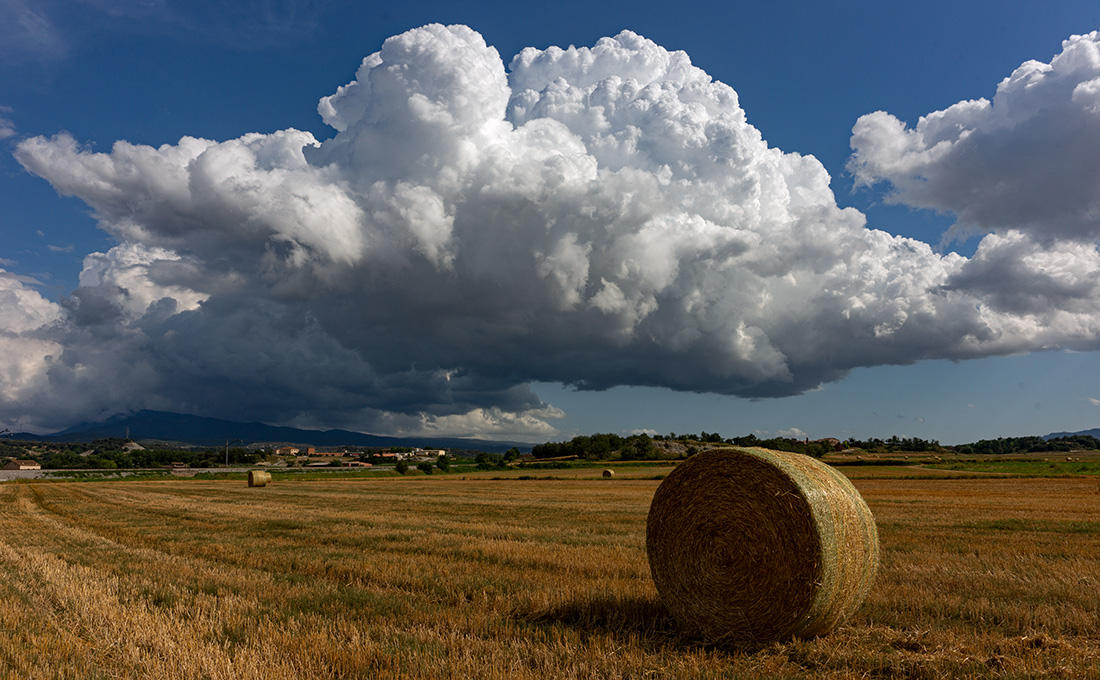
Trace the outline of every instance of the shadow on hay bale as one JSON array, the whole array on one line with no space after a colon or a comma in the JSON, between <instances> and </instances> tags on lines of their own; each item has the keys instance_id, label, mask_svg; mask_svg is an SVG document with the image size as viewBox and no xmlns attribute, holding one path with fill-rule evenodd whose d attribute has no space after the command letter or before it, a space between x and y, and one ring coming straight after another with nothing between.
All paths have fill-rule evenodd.
<instances>
[{"instance_id":1,"label":"shadow on hay bale","mask_svg":"<svg viewBox=\"0 0 1100 680\"><path fill-rule=\"evenodd\" d=\"M873 582L880 561L877 531L872 513L846 477L821 462L803 455L758 449L738 449L697 454L679 466L661 483L652 502L647 522L647 551L652 574L663 604L686 629L697 631L708 641L750 647L793 638L809 638L827 634L849 618L863 602Z\"/></svg>"},{"instance_id":2,"label":"shadow on hay bale","mask_svg":"<svg viewBox=\"0 0 1100 680\"><path fill-rule=\"evenodd\" d=\"M254 470L250 470L248 476L248 487L263 487L271 482L271 475L268 471Z\"/></svg>"}]
</instances>

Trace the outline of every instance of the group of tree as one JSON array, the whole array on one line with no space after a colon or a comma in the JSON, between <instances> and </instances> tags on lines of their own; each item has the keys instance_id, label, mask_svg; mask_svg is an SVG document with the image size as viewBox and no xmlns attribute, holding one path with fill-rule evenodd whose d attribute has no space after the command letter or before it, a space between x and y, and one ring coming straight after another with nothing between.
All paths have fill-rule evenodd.
<instances>
[{"instance_id":1,"label":"group of tree","mask_svg":"<svg viewBox=\"0 0 1100 680\"><path fill-rule=\"evenodd\" d=\"M134 447L132 440L117 438L109 438L75 443L4 442L0 456L11 458L29 458L38 461L44 469L138 469L162 467L175 463L183 463L188 466L206 468L225 464L226 450L211 448L196 450ZM228 450L228 457L231 465L251 465L263 459L266 452L235 447Z\"/></svg>"},{"instance_id":2,"label":"group of tree","mask_svg":"<svg viewBox=\"0 0 1100 680\"><path fill-rule=\"evenodd\" d=\"M757 447L803 454L819 458L836 450L836 446L825 439L813 441L788 437L781 437L762 439L753 434L721 440L724 443L744 447Z\"/></svg>"},{"instance_id":3,"label":"group of tree","mask_svg":"<svg viewBox=\"0 0 1100 680\"><path fill-rule=\"evenodd\" d=\"M614 455L620 458L633 460L659 457L659 449L648 434L637 434L626 437L608 433L598 434L577 436L566 442L548 442L536 445L532 449L532 454L537 459L575 457L591 460L607 459Z\"/></svg>"},{"instance_id":4,"label":"group of tree","mask_svg":"<svg viewBox=\"0 0 1100 680\"><path fill-rule=\"evenodd\" d=\"M870 452L883 453L899 452L903 451L910 452L942 452L952 450L952 448L943 446L936 440L926 440L919 438L900 438L895 435L887 439L871 438L866 440L850 439L843 443L843 448L860 449Z\"/></svg>"},{"instance_id":5,"label":"group of tree","mask_svg":"<svg viewBox=\"0 0 1100 680\"><path fill-rule=\"evenodd\" d=\"M952 447L955 451L965 454L1001 454L1024 453L1055 452L1079 450L1100 450L1100 439L1089 435L1071 435L1047 439L1035 436L1023 437L998 438L994 440L981 440L977 442Z\"/></svg>"},{"instance_id":6,"label":"group of tree","mask_svg":"<svg viewBox=\"0 0 1100 680\"><path fill-rule=\"evenodd\" d=\"M451 470L451 459L449 455L443 454L438 457L435 461L425 460L421 461L416 464L416 469L427 475L433 474L436 468L446 473ZM410 464L407 459L403 458L397 461L395 465L395 470L400 474L405 475L410 469Z\"/></svg>"},{"instance_id":7,"label":"group of tree","mask_svg":"<svg viewBox=\"0 0 1100 680\"><path fill-rule=\"evenodd\" d=\"M504 455L486 452L480 452L475 456L474 460L479 470L487 470L495 468L502 468L506 467L520 457L521 453L517 447L512 447L503 454Z\"/></svg>"}]
</instances>

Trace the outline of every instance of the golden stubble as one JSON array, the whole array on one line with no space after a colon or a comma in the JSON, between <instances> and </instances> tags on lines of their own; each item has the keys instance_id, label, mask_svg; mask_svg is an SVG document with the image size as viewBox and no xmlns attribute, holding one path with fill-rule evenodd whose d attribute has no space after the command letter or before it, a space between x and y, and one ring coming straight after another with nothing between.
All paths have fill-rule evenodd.
<instances>
[{"instance_id":1,"label":"golden stubble","mask_svg":"<svg viewBox=\"0 0 1100 680\"><path fill-rule=\"evenodd\" d=\"M878 519L883 567L866 603L847 625L828 637L773 645L751 654L700 643L684 633L659 604L645 558L645 517L658 480L601 478L595 469L588 478L533 480L446 477L342 481L276 482L262 489L239 483L193 481L5 484L0 491L0 678L321 678L1100 677L1100 603L1100 498L1094 481L1076 479L856 480L856 485Z\"/></svg>"}]
</instances>

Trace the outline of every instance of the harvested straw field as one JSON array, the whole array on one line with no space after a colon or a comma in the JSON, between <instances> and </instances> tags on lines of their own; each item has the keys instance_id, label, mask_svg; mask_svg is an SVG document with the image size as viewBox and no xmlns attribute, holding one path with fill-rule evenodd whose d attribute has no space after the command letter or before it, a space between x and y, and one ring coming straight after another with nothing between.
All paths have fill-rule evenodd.
<instances>
[{"instance_id":1,"label":"harvested straw field","mask_svg":"<svg viewBox=\"0 0 1100 680\"><path fill-rule=\"evenodd\" d=\"M845 625L825 637L774 644L752 653L704 643L685 633L660 604L645 557L645 520L659 481L619 475L609 486L595 469L586 477L529 480L444 476L336 481L283 481L261 489L242 489L241 482L186 480L77 483L0 483L0 678L616 678L1100 677L1100 498L1095 479L865 479L855 483L877 518L883 563L867 600Z\"/></svg>"}]
</instances>

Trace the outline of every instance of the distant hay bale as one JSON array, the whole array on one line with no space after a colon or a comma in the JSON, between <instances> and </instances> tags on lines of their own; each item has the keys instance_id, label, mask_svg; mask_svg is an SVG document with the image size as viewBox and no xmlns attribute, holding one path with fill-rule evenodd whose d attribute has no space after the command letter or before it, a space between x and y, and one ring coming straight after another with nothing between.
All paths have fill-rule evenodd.
<instances>
[{"instance_id":1,"label":"distant hay bale","mask_svg":"<svg viewBox=\"0 0 1100 680\"><path fill-rule=\"evenodd\" d=\"M610 469L604 469L601 475L605 478L609 478L614 477L614 471Z\"/></svg>"},{"instance_id":2,"label":"distant hay bale","mask_svg":"<svg viewBox=\"0 0 1100 680\"><path fill-rule=\"evenodd\" d=\"M683 626L712 641L752 647L793 638L811 638L829 633L856 612L869 592L879 565L879 549L875 519L857 491L843 475L819 461L803 455L754 448L707 452L692 457L675 468L660 485L652 501L647 522L647 551L653 579L665 606Z\"/></svg>"},{"instance_id":3,"label":"distant hay bale","mask_svg":"<svg viewBox=\"0 0 1100 680\"><path fill-rule=\"evenodd\" d=\"M263 487L271 482L271 475L269 472L260 470L250 470L248 477L248 487Z\"/></svg>"}]
</instances>

